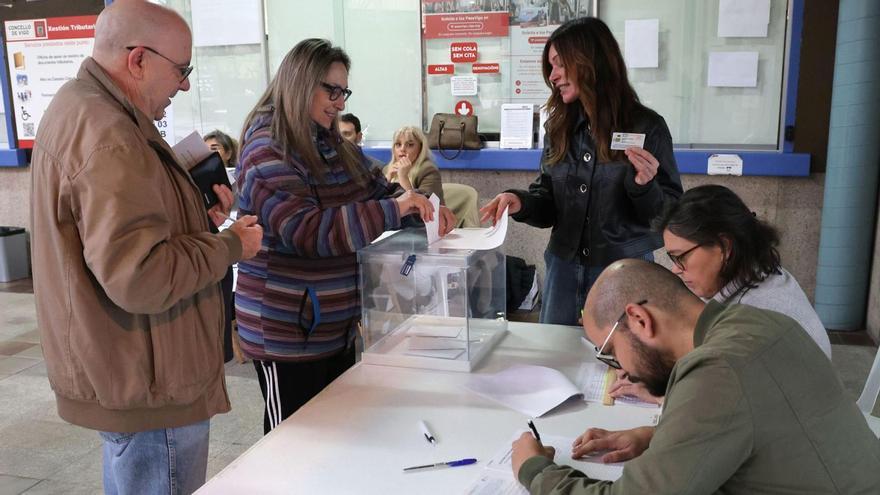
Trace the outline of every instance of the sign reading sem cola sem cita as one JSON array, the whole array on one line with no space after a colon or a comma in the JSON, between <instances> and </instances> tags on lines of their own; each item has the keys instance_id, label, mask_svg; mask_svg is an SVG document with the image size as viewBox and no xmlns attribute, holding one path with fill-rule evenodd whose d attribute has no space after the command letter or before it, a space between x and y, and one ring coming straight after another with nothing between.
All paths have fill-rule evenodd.
<instances>
[{"instance_id":1,"label":"sign reading sem cola sem cita","mask_svg":"<svg viewBox=\"0 0 880 495\"><path fill-rule=\"evenodd\" d=\"M453 63L459 63L476 62L478 58L478 46L476 42L456 42L450 44L450 58Z\"/></svg>"}]
</instances>

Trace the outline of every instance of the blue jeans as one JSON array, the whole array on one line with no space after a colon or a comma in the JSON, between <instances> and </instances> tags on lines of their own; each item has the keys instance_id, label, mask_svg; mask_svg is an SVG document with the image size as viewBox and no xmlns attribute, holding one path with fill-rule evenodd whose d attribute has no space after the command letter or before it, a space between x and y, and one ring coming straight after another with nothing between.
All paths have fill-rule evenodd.
<instances>
[{"instance_id":1,"label":"blue jeans","mask_svg":"<svg viewBox=\"0 0 880 495\"><path fill-rule=\"evenodd\" d=\"M544 256L546 272L539 323L570 325L578 325L577 321L580 317L588 292L605 267L601 266L593 267L580 264L575 261L566 261L545 250ZM654 262L653 252L650 252L638 258Z\"/></svg>"},{"instance_id":2,"label":"blue jeans","mask_svg":"<svg viewBox=\"0 0 880 495\"><path fill-rule=\"evenodd\" d=\"M111 495L144 494L173 495L194 493L205 481L209 446L209 419L195 424L174 428L160 429L131 433L99 432L103 442L103 481L105 493Z\"/></svg>"}]
</instances>

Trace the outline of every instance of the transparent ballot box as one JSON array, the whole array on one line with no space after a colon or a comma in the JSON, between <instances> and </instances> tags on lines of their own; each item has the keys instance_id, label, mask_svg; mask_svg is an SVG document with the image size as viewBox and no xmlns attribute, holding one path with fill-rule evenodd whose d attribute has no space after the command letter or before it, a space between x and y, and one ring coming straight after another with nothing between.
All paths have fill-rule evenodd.
<instances>
[{"instance_id":1,"label":"transparent ballot box","mask_svg":"<svg viewBox=\"0 0 880 495\"><path fill-rule=\"evenodd\" d=\"M507 330L506 312L505 257L501 247L489 250L451 249L428 247L424 229L405 229L358 251L364 346L363 363L457 371L470 371L489 353Z\"/></svg>"}]
</instances>

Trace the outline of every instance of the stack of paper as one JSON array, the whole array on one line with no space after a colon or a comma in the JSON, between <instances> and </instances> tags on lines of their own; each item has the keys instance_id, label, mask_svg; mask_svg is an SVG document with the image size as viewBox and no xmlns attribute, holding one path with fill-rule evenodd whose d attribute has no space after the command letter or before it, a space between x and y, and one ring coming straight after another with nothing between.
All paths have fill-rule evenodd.
<instances>
[{"instance_id":1,"label":"stack of paper","mask_svg":"<svg viewBox=\"0 0 880 495\"><path fill-rule=\"evenodd\" d=\"M609 395L610 388L617 379L615 370L604 364L599 362L586 362L582 366L579 372L577 381L583 394L584 400L588 402L600 403L606 405L613 405L618 404L652 408L660 407L655 404L643 401L634 397L626 397L614 398Z\"/></svg>"},{"instance_id":2,"label":"stack of paper","mask_svg":"<svg viewBox=\"0 0 880 495\"><path fill-rule=\"evenodd\" d=\"M512 444L525 430L516 433L506 445L500 449L488 462L482 473L464 493L471 495L494 494L526 495L530 492L513 477L512 466ZM557 464L570 466L584 473L591 478L600 480L615 481L623 474L623 463L613 463L605 464L600 460L604 452L578 459L571 459L571 449L574 439L558 436L542 435L542 445L555 447L556 453L554 460Z\"/></svg>"},{"instance_id":3,"label":"stack of paper","mask_svg":"<svg viewBox=\"0 0 880 495\"><path fill-rule=\"evenodd\" d=\"M495 401L531 417L539 417L572 397L581 396L582 392L562 373L552 368L530 365L516 365L494 374L472 374L464 387L468 390Z\"/></svg>"}]
</instances>

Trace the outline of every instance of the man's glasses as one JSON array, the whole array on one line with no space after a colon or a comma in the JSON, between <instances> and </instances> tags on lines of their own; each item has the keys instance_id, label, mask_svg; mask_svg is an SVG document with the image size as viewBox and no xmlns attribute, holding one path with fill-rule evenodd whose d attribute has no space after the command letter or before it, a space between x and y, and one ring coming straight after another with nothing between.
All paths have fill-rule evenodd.
<instances>
[{"instance_id":1,"label":"man's glasses","mask_svg":"<svg viewBox=\"0 0 880 495\"><path fill-rule=\"evenodd\" d=\"M180 81L181 83L188 78L191 73L194 69L194 66L189 66L182 64L178 63L154 49L150 47L146 46L141 46L146 50L159 56L173 64L177 68L180 73ZM125 48L130 51L138 47L136 46L129 46Z\"/></svg>"},{"instance_id":2,"label":"man's glasses","mask_svg":"<svg viewBox=\"0 0 880 495\"><path fill-rule=\"evenodd\" d=\"M328 92L330 100L334 101L338 100L340 96L344 96L343 101L347 101L353 92L349 89L336 85L332 85L324 82L320 82L321 86Z\"/></svg>"},{"instance_id":3,"label":"man's glasses","mask_svg":"<svg viewBox=\"0 0 880 495\"><path fill-rule=\"evenodd\" d=\"M626 310L615 322L612 328L601 347L594 347L596 351L596 359L605 364L615 369L622 369L621 365L613 355L603 353L614 332L626 315ZM642 305L647 304L647 300L641 300L635 304Z\"/></svg>"},{"instance_id":4,"label":"man's glasses","mask_svg":"<svg viewBox=\"0 0 880 495\"><path fill-rule=\"evenodd\" d=\"M672 254L667 251L666 253L668 257L676 267L683 271L685 270L685 260L688 255L695 250L704 244L697 244L691 248L677 255Z\"/></svg>"}]
</instances>

